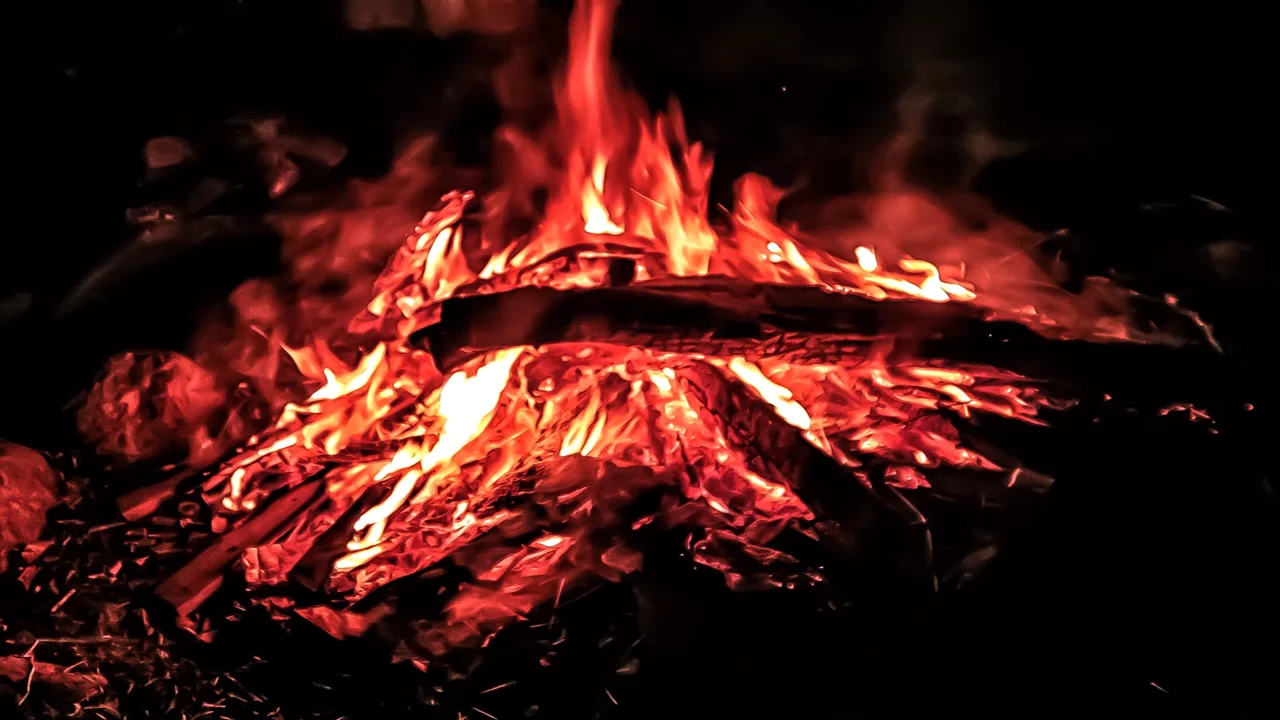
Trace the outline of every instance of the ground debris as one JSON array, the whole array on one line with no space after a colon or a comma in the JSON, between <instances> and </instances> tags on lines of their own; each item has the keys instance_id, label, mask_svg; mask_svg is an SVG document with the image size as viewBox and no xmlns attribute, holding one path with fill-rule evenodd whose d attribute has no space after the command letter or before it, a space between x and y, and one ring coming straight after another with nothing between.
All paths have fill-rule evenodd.
<instances>
[{"instance_id":1,"label":"ground debris","mask_svg":"<svg viewBox=\"0 0 1280 720\"><path fill-rule=\"evenodd\" d=\"M296 608L288 587L270 586L250 593L233 580L184 621L154 595L159 585L223 536L208 535L209 510L189 492L166 498L150 517L121 521L117 495L102 493L103 481L71 468L74 458L62 458L54 463L66 476L67 500L51 509L46 538L27 546L0 580L0 718L300 718L334 720L344 717L421 715L444 708L473 717L525 717L529 708L546 702L548 676L561 688L580 682L560 667L544 668L538 661L552 642L562 658L578 652L601 657L599 667L634 666L635 628L594 625L601 619L628 615L607 609L619 603L630 608L631 593L621 585L573 596L559 608L533 614L528 625L494 638L484 650L426 662L411 648L398 663L387 645L389 626L411 614L433 612L415 607L415 585L436 587L443 578L428 573L376 606L346 609L317 606ZM598 648L601 635L627 639ZM155 482L155 474L147 473L137 485ZM286 664L296 672L278 672Z\"/></svg>"}]
</instances>

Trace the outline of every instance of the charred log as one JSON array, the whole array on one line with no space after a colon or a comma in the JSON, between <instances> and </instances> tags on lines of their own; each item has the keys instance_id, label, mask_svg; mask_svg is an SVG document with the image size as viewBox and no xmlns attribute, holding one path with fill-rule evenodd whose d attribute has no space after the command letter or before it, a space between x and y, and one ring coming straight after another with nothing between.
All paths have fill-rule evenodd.
<instances>
[{"instance_id":1,"label":"charred log","mask_svg":"<svg viewBox=\"0 0 1280 720\"><path fill-rule=\"evenodd\" d=\"M420 332L414 339L429 346L440 367L450 369L469 358L502 347L581 341L628 344L675 352L698 352L707 354L782 355L794 353L822 356L842 347L856 349L881 336L923 337L940 332L966 333L985 326L977 312L961 305L897 301L879 302L826 292L819 288L770 285L720 278L696 278L649 283L630 287L567 291L544 288L522 288L498 294L453 298L442 303L440 322Z\"/></svg>"},{"instance_id":2,"label":"charred log","mask_svg":"<svg viewBox=\"0 0 1280 720\"><path fill-rule=\"evenodd\" d=\"M1112 368L1107 393L1134 391L1157 400L1170 387L1188 388L1188 379L1203 379L1190 385L1204 389L1191 398L1203 403L1218 395L1220 381L1228 376L1231 362L1206 342L1187 344L1174 353L1167 344L1105 343L1050 338L1018 323L986 321L978 308L956 303L933 304L916 301L875 301L825 292L819 288L765 285L723 278L650 282L635 286L573 291L529 287L496 294L452 298L442 303L439 322L418 332L412 340L429 349L441 369L448 371L473 358L504 347L572 342L599 342L643 347L654 351L715 356L772 357L798 362L828 363L863 355L878 341L892 339L895 348L909 349L916 358L969 362L1007 368L1029 377L1048 378L1074 396L1095 389L1099 366Z\"/></svg>"}]
</instances>

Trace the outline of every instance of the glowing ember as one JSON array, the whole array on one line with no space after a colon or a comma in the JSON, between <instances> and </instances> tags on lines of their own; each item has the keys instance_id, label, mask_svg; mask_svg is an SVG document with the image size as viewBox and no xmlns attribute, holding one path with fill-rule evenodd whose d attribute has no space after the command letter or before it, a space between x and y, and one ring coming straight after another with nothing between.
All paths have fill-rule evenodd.
<instances>
[{"instance_id":1,"label":"glowing ember","mask_svg":"<svg viewBox=\"0 0 1280 720\"><path fill-rule=\"evenodd\" d=\"M253 582L280 582L324 533L342 532L346 549L325 561L326 589L353 598L450 557L475 579L453 599L430 647L439 651L486 634L587 577L616 578L639 567L640 558L628 545L630 529L652 523L695 528L694 559L723 569L728 548L737 548L767 567L782 555L762 547L787 527L804 529L817 518L790 476L760 456L773 448L752 446L751 422L776 422L848 468L851 481L871 485L869 462L886 469L875 480L907 489L928 487L928 471L941 467L994 471L998 464L963 444L951 419L987 413L1035 424L1050 401L1027 379L998 368L925 362L885 337L822 361L801 361L789 356L667 352L605 341L510 347L471 360L445 378L411 336L439 320L441 303L451 298L535 286L567 290L608 286L614 261L631 263L635 285L667 278L729 277L764 284L812 287L857 300L968 304L984 317L1018 321L1044 334L1099 340L1137 338L1114 296L1066 294L1012 250L998 257L978 240L939 247L946 261L917 258L900 243L904 213L924 212L928 227L943 228L934 208L888 197L876 215L885 243L868 231L807 235L780 227L774 210L781 193L760 176L742 177L729 222L715 229L707 216L711 160L698 144L689 142L678 109L652 117L618 82L607 60L614 1L581 0L573 16L568 67L557 90L558 118L546 143L503 131L512 147L546 156L529 165L560 169L546 177L517 178L482 203L470 192L453 192L421 220L374 284L372 299L351 324L349 342L367 349L354 365L344 364L323 341L287 351L314 389L303 402L286 404L271 428L254 437L204 484L207 499L225 519L257 511L284 489L320 477L324 498L291 521L268 569L260 547L250 550ZM627 510L638 495L653 491L668 496L658 516L632 517ZM545 211L527 218L534 190L546 190ZM533 230L515 239L504 235L523 218Z\"/></svg>"}]
</instances>

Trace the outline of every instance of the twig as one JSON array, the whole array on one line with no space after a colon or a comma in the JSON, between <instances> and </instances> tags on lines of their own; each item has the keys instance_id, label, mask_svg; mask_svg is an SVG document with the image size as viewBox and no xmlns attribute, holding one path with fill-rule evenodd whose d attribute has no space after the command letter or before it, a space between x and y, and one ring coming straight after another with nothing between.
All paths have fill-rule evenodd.
<instances>
[{"instance_id":1,"label":"twig","mask_svg":"<svg viewBox=\"0 0 1280 720\"><path fill-rule=\"evenodd\" d=\"M36 640L41 643L50 644L84 645L89 644L124 643L132 644L140 641L130 638L106 636L100 636L98 637L70 638L37 638Z\"/></svg>"},{"instance_id":2,"label":"twig","mask_svg":"<svg viewBox=\"0 0 1280 720\"><path fill-rule=\"evenodd\" d=\"M24 693L17 703L20 706L24 705L30 694L36 670L36 665L34 661L34 653L39 644L37 639L23 656L31 661L31 666L27 674Z\"/></svg>"},{"instance_id":3,"label":"twig","mask_svg":"<svg viewBox=\"0 0 1280 720\"><path fill-rule=\"evenodd\" d=\"M61 608L76 592L76 588L69 589L66 594L61 597L50 610L50 614L56 614Z\"/></svg>"}]
</instances>

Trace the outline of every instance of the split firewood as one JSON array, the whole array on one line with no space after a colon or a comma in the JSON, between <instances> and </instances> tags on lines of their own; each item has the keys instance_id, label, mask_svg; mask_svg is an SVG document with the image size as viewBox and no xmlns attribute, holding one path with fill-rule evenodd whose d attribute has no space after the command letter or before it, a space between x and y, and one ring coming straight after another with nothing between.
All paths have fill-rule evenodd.
<instances>
[{"instance_id":1,"label":"split firewood","mask_svg":"<svg viewBox=\"0 0 1280 720\"><path fill-rule=\"evenodd\" d=\"M439 321L416 333L414 342L429 349L439 367L447 373L470 359L501 348L522 345L539 346L565 342L605 342L646 348L655 351L725 357L739 355L751 360L769 357L812 363L836 362L863 355L877 341L910 351L912 357L998 366L1032 378L1053 378L1053 386L1077 398L1096 380L1096 367L1109 367L1112 387L1160 391L1174 385L1185 386L1187 377L1205 378L1206 391L1189 398L1198 403L1212 404L1227 361L1205 343L1182 346L1176 354L1164 343L1108 343L1051 338L1016 322L986 320L982 308L960 303L925 303L917 301L877 301L825 292L819 288L769 285L725 278L670 279L629 286L624 267L615 287L575 290L529 287L492 294L450 298L441 304Z\"/></svg>"},{"instance_id":2,"label":"split firewood","mask_svg":"<svg viewBox=\"0 0 1280 720\"><path fill-rule=\"evenodd\" d=\"M270 542L295 517L320 495L324 484L317 480L311 480L297 486L284 495L260 510L242 524L225 534L186 565L159 585L156 593L176 608L179 616L185 617L195 610L221 586L225 570L249 547Z\"/></svg>"},{"instance_id":3,"label":"split firewood","mask_svg":"<svg viewBox=\"0 0 1280 720\"><path fill-rule=\"evenodd\" d=\"M704 374L695 384L705 395L699 394L700 401L724 424L727 445L743 448L750 469L767 478L788 478L796 496L815 513L816 523L802 532L841 558L841 575L888 572L889 568L875 557L881 550L922 559L921 563L905 563L903 567L924 569L929 540L917 512L890 490L887 494L854 476L853 471L821 452L803 436L801 431L781 420L765 402L710 367L695 365L685 371ZM322 590L331 575L334 559L346 553L355 518L385 497L388 488L374 486L333 523L329 531L315 541L290 573L290 579L311 589ZM609 481L585 484L618 487L627 473L651 474L650 469L622 469L602 460L575 456L566 458L554 457L531 472L562 479L580 474L596 478L610 472ZM749 547L746 560L753 563L774 551L763 547L780 529L761 521L756 532L742 539ZM528 533L519 523L489 533L489 542L480 539L468 546L473 553L478 548L495 547ZM595 537L626 530L636 518L627 516L624 522L607 522L586 533ZM452 554L453 561L467 567L467 550ZM690 518L678 511L669 518L678 525ZM626 502L642 493L638 490L617 494ZM385 588L417 573L399 573ZM923 581L927 573L922 570L909 579ZM816 544L800 542L805 547L817 552ZM637 487L657 487L651 482L639 482ZM401 571L404 565L397 560L392 562ZM704 464L706 458L686 461Z\"/></svg>"},{"instance_id":4,"label":"split firewood","mask_svg":"<svg viewBox=\"0 0 1280 720\"><path fill-rule=\"evenodd\" d=\"M50 663L37 661L24 657L0 657L0 677L22 685L29 683L44 685L62 690L83 700L87 699L103 691L107 686L107 679L98 673L80 672L73 669Z\"/></svg>"},{"instance_id":5,"label":"split firewood","mask_svg":"<svg viewBox=\"0 0 1280 720\"><path fill-rule=\"evenodd\" d=\"M922 340L913 350L919 357L994 366L1031 378L1046 380L1055 393L1087 402L1104 392L1130 403L1141 404L1166 402L1171 388L1178 388L1178 398L1205 408L1216 417L1235 411L1227 399L1243 393L1247 375L1231 370L1235 358L1225 357L1208 344L1190 345L1174 349L1166 345L1131 343L1105 343L1048 339L1014 323L988 323L982 332L965 334L943 334ZM1223 392L1237 381L1240 389L1233 392Z\"/></svg>"}]
</instances>

